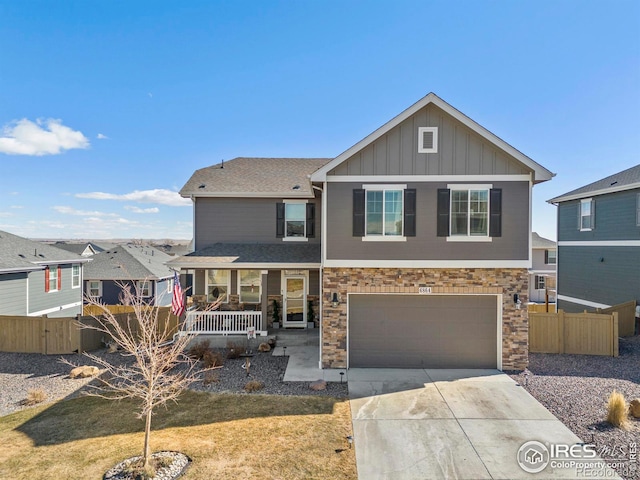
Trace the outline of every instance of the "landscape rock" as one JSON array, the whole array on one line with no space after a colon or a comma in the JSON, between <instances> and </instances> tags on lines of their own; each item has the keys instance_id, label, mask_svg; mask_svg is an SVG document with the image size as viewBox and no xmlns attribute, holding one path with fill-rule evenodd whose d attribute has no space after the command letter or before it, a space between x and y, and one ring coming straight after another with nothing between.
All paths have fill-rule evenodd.
<instances>
[{"instance_id":1,"label":"landscape rock","mask_svg":"<svg viewBox=\"0 0 640 480\"><path fill-rule=\"evenodd\" d=\"M72 369L68 376L71 378L86 378L96 376L99 372L99 368L95 366L80 366Z\"/></svg>"},{"instance_id":2,"label":"landscape rock","mask_svg":"<svg viewBox=\"0 0 640 480\"><path fill-rule=\"evenodd\" d=\"M262 352L268 352L271 350L271 346L267 343L261 343L258 348L259 351Z\"/></svg>"},{"instance_id":3,"label":"landscape rock","mask_svg":"<svg viewBox=\"0 0 640 480\"><path fill-rule=\"evenodd\" d=\"M327 385L327 382L321 379L310 383L309 387L311 390L318 391L325 390Z\"/></svg>"},{"instance_id":4,"label":"landscape rock","mask_svg":"<svg viewBox=\"0 0 640 480\"><path fill-rule=\"evenodd\" d=\"M630 402L629 411L630 415L634 417L635 418L640 418L640 398L636 398L638 399L635 399Z\"/></svg>"}]
</instances>

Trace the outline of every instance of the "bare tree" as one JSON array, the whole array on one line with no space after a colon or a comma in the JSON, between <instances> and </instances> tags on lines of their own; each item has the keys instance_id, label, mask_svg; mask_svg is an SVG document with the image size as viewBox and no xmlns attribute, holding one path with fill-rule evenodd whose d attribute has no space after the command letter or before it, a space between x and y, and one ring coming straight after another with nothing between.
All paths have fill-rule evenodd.
<instances>
[{"instance_id":1,"label":"bare tree","mask_svg":"<svg viewBox=\"0 0 640 480\"><path fill-rule=\"evenodd\" d=\"M145 419L145 428L143 458L143 469L148 472L151 458L150 437L152 418L155 408L170 401L176 402L180 394L192 383L198 380L201 373L207 369L197 369L197 361L186 355L185 350L194 336L183 331L179 334L175 334L169 322L169 312L164 319L158 307L147 305L137 284L133 286L120 282L123 304L132 306L132 314L113 314L106 305L90 297L86 298L87 303L99 309L101 313L92 316L95 320L95 325L82 325L82 327L97 330L112 340L124 356L131 357L132 361L117 364L109 361L108 357L101 357L85 352L85 355L106 370L99 383L86 393L111 400L129 398L137 399L139 403L136 417ZM214 304L213 309L219 306Z\"/></svg>"}]
</instances>

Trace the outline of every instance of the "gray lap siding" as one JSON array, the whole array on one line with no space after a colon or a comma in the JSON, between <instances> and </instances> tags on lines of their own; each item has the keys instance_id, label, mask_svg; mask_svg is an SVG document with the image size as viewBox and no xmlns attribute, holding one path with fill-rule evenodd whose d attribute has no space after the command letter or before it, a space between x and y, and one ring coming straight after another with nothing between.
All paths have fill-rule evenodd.
<instances>
[{"instance_id":1,"label":"gray lap siding","mask_svg":"<svg viewBox=\"0 0 640 480\"><path fill-rule=\"evenodd\" d=\"M0 275L0 315L27 315L27 273L24 272Z\"/></svg>"},{"instance_id":2,"label":"gray lap siding","mask_svg":"<svg viewBox=\"0 0 640 480\"><path fill-rule=\"evenodd\" d=\"M79 303L79 306L65 310L56 312L48 313L49 316L72 316L82 312L82 287L72 288L72 268L71 264L61 265L61 278L62 283L60 291L45 291L45 270L34 271L29 274L28 291L29 291L28 310L28 314L32 314L64 305Z\"/></svg>"}]
</instances>

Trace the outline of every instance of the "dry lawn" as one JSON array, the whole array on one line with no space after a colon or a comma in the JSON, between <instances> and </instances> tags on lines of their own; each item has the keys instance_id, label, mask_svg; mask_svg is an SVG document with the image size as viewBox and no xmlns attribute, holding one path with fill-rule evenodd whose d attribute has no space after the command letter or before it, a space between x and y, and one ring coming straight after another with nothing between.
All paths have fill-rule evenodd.
<instances>
[{"instance_id":1,"label":"dry lawn","mask_svg":"<svg viewBox=\"0 0 640 480\"><path fill-rule=\"evenodd\" d=\"M355 450L347 447L346 436L352 434L349 403L325 397L298 397L255 395L220 395L189 391L182 396L179 404L160 409L154 417L151 436L152 450L178 450L190 456L193 461L183 479L192 480L253 478L272 479L356 479ZM101 478L104 472L121 460L142 453L144 421L135 419L130 402L113 402L91 397L83 397L21 411L0 418L0 478L16 480L49 479L54 478L77 479Z\"/></svg>"}]
</instances>

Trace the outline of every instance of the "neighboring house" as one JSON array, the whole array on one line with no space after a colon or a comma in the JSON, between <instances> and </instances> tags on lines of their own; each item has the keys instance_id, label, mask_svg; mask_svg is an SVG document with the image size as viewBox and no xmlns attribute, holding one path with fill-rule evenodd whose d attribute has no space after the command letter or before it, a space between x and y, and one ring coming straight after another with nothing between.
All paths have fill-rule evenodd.
<instances>
[{"instance_id":1,"label":"neighboring house","mask_svg":"<svg viewBox=\"0 0 640 480\"><path fill-rule=\"evenodd\" d=\"M259 309L263 330L272 324L274 299L279 305L283 327L305 327L310 302L320 323L320 362L323 368L374 367L435 367L523 369L528 361L528 325L526 308L529 270L532 266L530 202L532 185L552 179L552 173L431 93L334 159L287 159L239 158L196 171L182 189L181 195L192 199L194 206L194 253L173 260L168 264L194 274L194 294L222 298L227 309ZM200 318L194 312L186 318Z\"/></svg>"},{"instance_id":2,"label":"neighboring house","mask_svg":"<svg viewBox=\"0 0 640 480\"><path fill-rule=\"evenodd\" d=\"M547 202L558 205L558 248L557 287L558 307L570 312L581 311L594 308L604 308L633 300L640 304L640 164L554 198Z\"/></svg>"},{"instance_id":3,"label":"neighboring house","mask_svg":"<svg viewBox=\"0 0 640 480\"><path fill-rule=\"evenodd\" d=\"M92 257L93 261L85 268L85 295L109 305L116 305L121 303L122 295L122 287L118 284L124 284L130 287L132 292L139 291L149 305L164 306L171 305L173 282L173 271L164 264L172 257L157 249L147 246L126 244L117 246L113 248L97 254Z\"/></svg>"},{"instance_id":4,"label":"neighboring house","mask_svg":"<svg viewBox=\"0 0 640 480\"><path fill-rule=\"evenodd\" d=\"M58 241L52 245L56 247L70 252L78 254L84 257L95 255L97 253L104 251L102 248L90 242L79 243Z\"/></svg>"},{"instance_id":5,"label":"neighboring house","mask_svg":"<svg viewBox=\"0 0 640 480\"><path fill-rule=\"evenodd\" d=\"M82 313L82 293L83 265L91 260L56 247L0 231L0 315L28 316L71 317Z\"/></svg>"},{"instance_id":6,"label":"neighboring house","mask_svg":"<svg viewBox=\"0 0 640 480\"><path fill-rule=\"evenodd\" d=\"M536 232L532 232L532 267L529 271L530 275L529 280L529 301L535 303L545 303L547 300L546 296L549 295L549 302L555 303L555 292L557 253L556 242L539 236Z\"/></svg>"}]
</instances>

